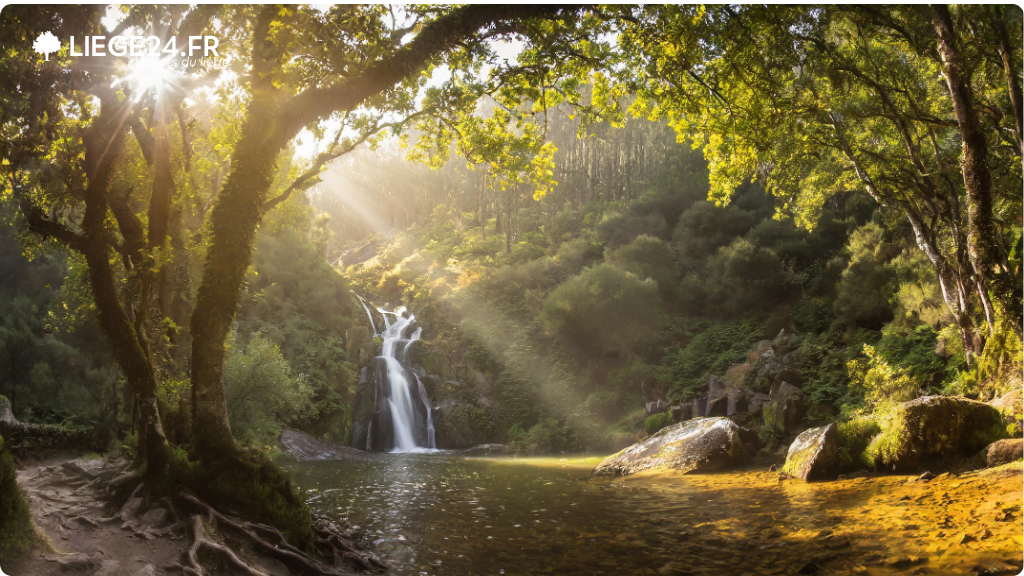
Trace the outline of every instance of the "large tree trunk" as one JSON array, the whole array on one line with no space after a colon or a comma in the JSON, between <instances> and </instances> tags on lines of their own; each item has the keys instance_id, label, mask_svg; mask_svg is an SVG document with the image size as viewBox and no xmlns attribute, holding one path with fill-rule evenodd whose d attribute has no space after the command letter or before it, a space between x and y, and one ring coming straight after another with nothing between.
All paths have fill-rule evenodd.
<instances>
[{"instance_id":1,"label":"large tree trunk","mask_svg":"<svg viewBox=\"0 0 1024 576\"><path fill-rule=\"evenodd\" d=\"M81 249L88 265L90 285L97 308L100 327L111 344L116 358L129 384L138 396L145 439L144 446L148 475L154 477L164 472L170 460L170 451L163 431L157 406L156 382L143 334L138 334L120 302L109 255L106 222L108 211L108 195L113 173L114 160L119 156L122 137L119 129L124 117L110 109L123 107L108 99L101 104L103 112L97 121L97 127L85 137L87 152L86 161L89 183L85 191L86 208L82 224L84 234Z\"/></svg>"},{"instance_id":2,"label":"large tree trunk","mask_svg":"<svg viewBox=\"0 0 1024 576\"><path fill-rule=\"evenodd\" d=\"M193 429L191 451L200 458L209 459L236 453L238 449L231 432L228 417L225 385L223 381L224 345L238 307L247 269L250 264L256 232L273 175L280 146L266 141L266 135L272 132L273 106L255 97L233 155L233 165L211 214L211 235L202 277L191 319L192 352L191 365Z\"/></svg>"},{"instance_id":3,"label":"large tree trunk","mask_svg":"<svg viewBox=\"0 0 1024 576\"><path fill-rule=\"evenodd\" d=\"M993 218L991 187L991 176L987 163L987 143L972 101L969 75L959 52L958 40L948 7L944 5L934 5L932 9L938 49L960 132L962 143L961 167L966 193L968 224L968 251L976 276L976 287L986 315L990 330L994 330L995 314L989 294L990 277L998 261L999 249L999 238Z\"/></svg>"}]
</instances>

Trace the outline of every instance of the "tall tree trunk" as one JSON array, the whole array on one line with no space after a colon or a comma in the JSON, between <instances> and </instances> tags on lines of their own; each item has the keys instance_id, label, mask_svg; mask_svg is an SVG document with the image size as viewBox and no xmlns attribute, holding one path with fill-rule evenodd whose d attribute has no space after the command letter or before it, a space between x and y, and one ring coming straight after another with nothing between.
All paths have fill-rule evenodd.
<instances>
[{"instance_id":1,"label":"tall tree trunk","mask_svg":"<svg viewBox=\"0 0 1024 576\"><path fill-rule=\"evenodd\" d=\"M256 96L253 101L233 156L234 162L211 214L211 234L201 281L191 319L192 351L191 364L193 435L190 447L195 455L208 460L236 453L238 449L231 432L228 419L226 391L223 379L224 345L238 306L247 268L250 264L256 232L273 175L280 146L265 139L271 133L275 109L266 99Z\"/></svg>"},{"instance_id":2,"label":"tall tree trunk","mask_svg":"<svg viewBox=\"0 0 1024 576\"><path fill-rule=\"evenodd\" d=\"M997 5L993 5L993 26L996 31L999 42L999 50L1009 93L1014 113L1016 132L1019 149L1022 154L1022 161L1024 161L1024 96L1018 76L1018 70L1013 63L1013 47L1010 41L1004 17L1004 7Z\"/></svg>"},{"instance_id":3,"label":"tall tree trunk","mask_svg":"<svg viewBox=\"0 0 1024 576\"><path fill-rule=\"evenodd\" d=\"M111 344L116 358L129 383L138 395L140 412L145 432L144 448L147 465L147 475L155 477L163 473L170 460L170 452L163 430L157 405L155 376L145 344L145 335L138 334L118 298L118 291L109 257L106 223L108 215L108 193L113 174L114 160L119 157L122 138L119 128L123 120L122 114L112 109L123 107L112 100L103 100L101 117L96 120L96 128L84 138L87 150L86 163L89 182L84 194L86 207L82 223L83 234L82 251L88 266L90 285L97 308L100 327Z\"/></svg>"},{"instance_id":4,"label":"tall tree trunk","mask_svg":"<svg viewBox=\"0 0 1024 576\"><path fill-rule=\"evenodd\" d=\"M999 237L994 223L991 192L991 176L987 163L987 143L972 102L970 79L959 51L959 44L948 7L944 5L933 5L933 22L937 36L937 44L962 141L961 167L966 193L968 224L968 252L976 277L976 286L991 332L995 326L994 310L989 293L990 277L998 260L998 247Z\"/></svg>"}]
</instances>

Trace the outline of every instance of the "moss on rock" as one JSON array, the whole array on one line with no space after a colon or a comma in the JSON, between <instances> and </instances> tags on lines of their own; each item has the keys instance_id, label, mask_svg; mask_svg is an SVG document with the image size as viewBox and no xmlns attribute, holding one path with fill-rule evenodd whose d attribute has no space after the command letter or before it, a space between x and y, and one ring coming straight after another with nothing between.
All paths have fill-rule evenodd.
<instances>
[{"instance_id":1,"label":"moss on rock","mask_svg":"<svg viewBox=\"0 0 1024 576\"><path fill-rule=\"evenodd\" d=\"M928 396L898 405L881 433L874 437L865 450L865 459L879 469L887 469L895 471L909 471L929 461L973 456L990 443L1007 435L1000 412L990 405L962 398Z\"/></svg>"}]
</instances>

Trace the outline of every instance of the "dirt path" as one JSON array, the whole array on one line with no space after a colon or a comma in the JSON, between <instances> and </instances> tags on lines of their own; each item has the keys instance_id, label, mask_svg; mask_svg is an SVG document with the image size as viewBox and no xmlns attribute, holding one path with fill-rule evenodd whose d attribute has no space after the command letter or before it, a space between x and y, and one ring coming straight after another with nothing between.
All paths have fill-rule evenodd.
<instances>
[{"instance_id":1,"label":"dirt path","mask_svg":"<svg viewBox=\"0 0 1024 576\"><path fill-rule=\"evenodd\" d=\"M126 466L123 461L96 458L50 461L18 470L18 481L28 497L36 523L43 532L52 550L41 547L26 557L2 568L8 576L80 575L97 576L152 576L165 574L162 567L176 563L189 545L184 535L161 532L161 528L173 522L167 509L155 508L142 515L137 523L124 522L108 509L110 497L107 490L110 480L120 475ZM125 504L130 509L141 504L140 498Z\"/></svg>"}]
</instances>

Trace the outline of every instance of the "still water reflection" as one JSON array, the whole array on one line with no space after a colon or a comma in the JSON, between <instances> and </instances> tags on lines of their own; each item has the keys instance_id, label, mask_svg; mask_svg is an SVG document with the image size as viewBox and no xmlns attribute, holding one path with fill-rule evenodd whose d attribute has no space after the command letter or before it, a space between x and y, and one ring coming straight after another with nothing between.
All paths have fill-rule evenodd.
<instances>
[{"instance_id":1,"label":"still water reflection","mask_svg":"<svg viewBox=\"0 0 1024 576\"><path fill-rule=\"evenodd\" d=\"M314 509L364 532L364 544L391 563L396 574L450 575L619 574L928 574L969 573L980 568L1012 570L1020 561L1020 474L1000 477L941 477L931 482L908 482L908 477L865 478L813 485L779 480L778 474L754 471L701 475L591 481L586 478L600 458L518 458L470 459L442 454L379 454L345 460L291 464L294 476Z\"/></svg>"}]
</instances>

